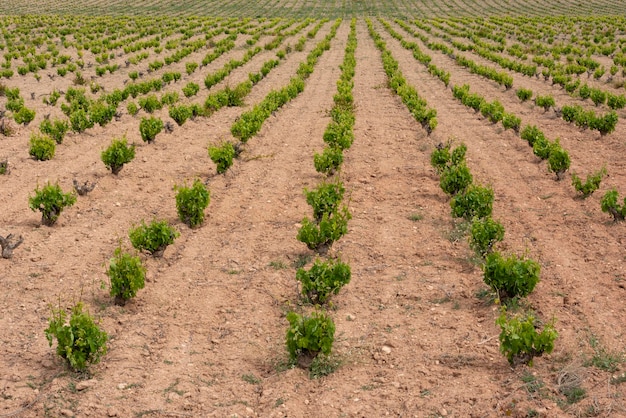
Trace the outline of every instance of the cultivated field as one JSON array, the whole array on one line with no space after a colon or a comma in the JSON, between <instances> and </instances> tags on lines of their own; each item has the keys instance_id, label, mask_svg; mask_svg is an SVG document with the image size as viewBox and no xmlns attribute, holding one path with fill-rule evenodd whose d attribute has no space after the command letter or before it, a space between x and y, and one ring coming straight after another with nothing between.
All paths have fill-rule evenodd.
<instances>
[{"instance_id":1,"label":"cultivated field","mask_svg":"<svg viewBox=\"0 0 626 418\"><path fill-rule=\"evenodd\" d=\"M626 196L626 89L626 21L617 1L563 2L384 1L370 2L157 2L87 1L78 6L59 0L34 7L32 2L7 1L0 5L0 113L0 237L23 238L10 257L0 259L0 417L137 416L342 417L411 416L497 417L626 416L625 333L625 226L602 209L604 197L613 188L620 195L616 209ZM430 156L447 144L467 147L463 163L473 182L493 190L492 219L504 226L504 238L492 247L503 256L517 255L540 265L540 281L528 296L508 301L484 283L483 260L470 246L472 219L454 216L452 208L467 191L449 192L451 167L437 171ZM109 336L108 352L85 372L72 372L45 339L52 307L68 311L80 300ZM327 253L310 249L298 237L313 215L304 192L332 180L345 188L342 204L352 216ZM309 371L291 362L285 345L289 312L307 313L324 310L336 325L332 353ZM499 318L505 305L511 318L532 312L538 332L553 324L558 334L552 351L536 356L532 365L509 363L501 351ZM310 269L314 261L339 258L351 266L351 280L324 305L316 308L302 297L297 268ZM123 306L110 297L109 267L116 248L139 257L146 271L145 287ZM63 210L54 226L43 226L41 212L29 209L29 198L50 181L67 193L85 182L96 186ZM151 220L164 220L179 234L160 258L132 248L128 230ZM176 199L179 187L198 180L211 194L203 223L192 229L178 217ZM102 162L101 153L120 137L134 146L135 157L115 175ZM586 198L572 186L572 174L585 178L606 168L597 190ZM52 158L39 161L32 143L43 132L56 139ZM231 165L218 167L207 151L231 143L238 152ZM319 166L326 153L337 152L343 160L331 175ZM146 141L142 119L164 123L152 141Z\"/></svg>"}]
</instances>

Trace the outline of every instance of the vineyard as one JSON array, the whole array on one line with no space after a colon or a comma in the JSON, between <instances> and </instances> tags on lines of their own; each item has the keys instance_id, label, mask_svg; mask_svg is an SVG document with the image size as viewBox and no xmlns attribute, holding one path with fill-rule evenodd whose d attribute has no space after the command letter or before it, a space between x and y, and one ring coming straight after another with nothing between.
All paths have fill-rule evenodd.
<instances>
[{"instance_id":1,"label":"vineyard","mask_svg":"<svg viewBox=\"0 0 626 418\"><path fill-rule=\"evenodd\" d=\"M0 4L0 284L0 417L117 416L361 417L392 416L441 417L626 417L626 252L626 161L626 23L617 1L561 2L385 1L285 2L145 1L26 2L11 0Z\"/></svg>"}]
</instances>

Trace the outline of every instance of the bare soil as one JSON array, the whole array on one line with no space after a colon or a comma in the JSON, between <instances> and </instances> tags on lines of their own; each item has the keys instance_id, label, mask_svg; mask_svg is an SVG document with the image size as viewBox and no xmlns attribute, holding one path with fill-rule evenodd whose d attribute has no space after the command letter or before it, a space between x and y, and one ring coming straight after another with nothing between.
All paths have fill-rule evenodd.
<instances>
[{"instance_id":1,"label":"bare soil","mask_svg":"<svg viewBox=\"0 0 626 418\"><path fill-rule=\"evenodd\" d=\"M11 173L0 177L0 235L20 235L25 239L10 259L0 259L0 417L112 416L367 417L625 416L626 385L612 378L622 376L625 341L625 229L600 210L600 196L612 186L626 194L626 128L621 120L615 132L602 138L595 132L582 132L533 104L520 104L514 89L523 85L550 95L556 90L543 81L515 76L515 87L508 91L465 70L441 54L430 52L434 63L451 71L451 85L464 83L522 118L523 124L536 124L571 153L572 170L584 176L606 164L609 175L595 194L585 200L577 199L568 177L559 183L518 136L491 123L453 99L451 92L376 24L410 84L438 111L439 127L429 136L387 87L380 54L360 19L354 92L356 107L355 144L346 152L342 172L352 218L348 233L330 251L352 265L352 281L334 298L330 312L337 326L333 357L340 365L328 376L312 380L306 370L287 367L285 312L313 310L300 302L295 263L315 255L295 239L301 218L312 215L302 192L323 180L313 167L313 155L321 150L349 30L347 19L309 77L305 91L266 121L260 133L249 141L243 154L225 175L217 175L206 147L230 138L229 128L235 119L272 89L284 85L311 48L330 31L327 23L302 52L295 52L251 92L244 108L229 108L158 135L154 144L142 144L138 130L139 118L126 115L104 128L96 127L82 134L69 134L51 161L37 162L28 157L28 141L45 114L61 112L43 105L40 96L67 81L16 76L6 84L20 87L28 107L37 110L36 120L10 137L0 137L0 160L7 156ZM505 226L506 234L499 251L525 255L542 263L541 281L524 304L545 322L554 317L559 335L554 352L536 359L533 367L511 368L499 350L499 329L494 322L500 310L485 294L481 270L467 244L462 223L451 218L449 203L430 164L430 153L437 144L451 140L468 145L468 162L477 183L492 185L496 198L493 216ZM182 234L160 259L141 254L148 273L146 287L122 308L108 295L106 265L118 245L131 250L127 231L140 221L165 218ZM71 373L44 337L51 306L69 307L82 299L110 336L107 355L86 374ZM56 181L68 192L73 180L97 182L95 189L63 212L54 227L41 226L40 215L27 207L36 185ZM199 178L206 182L212 196L203 226L191 230L177 219L173 187ZM104 167L99 155L112 138L124 135L137 146L137 157L115 177ZM229 76L222 85L234 85L270 56L263 54ZM577 386L585 391L584 399L569 404L565 393ZM122 88L125 70L106 80L107 89ZM613 358L616 369L610 372L597 366ZM224 57L202 72L214 71L230 58ZM169 121L166 110L157 115Z\"/></svg>"}]
</instances>

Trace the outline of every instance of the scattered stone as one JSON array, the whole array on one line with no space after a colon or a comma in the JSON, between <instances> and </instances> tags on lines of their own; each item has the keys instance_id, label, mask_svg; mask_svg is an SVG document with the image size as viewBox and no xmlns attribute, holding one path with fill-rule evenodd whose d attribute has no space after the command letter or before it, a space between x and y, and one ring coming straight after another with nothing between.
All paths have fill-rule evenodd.
<instances>
[{"instance_id":1,"label":"scattered stone","mask_svg":"<svg viewBox=\"0 0 626 418\"><path fill-rule=\"evenodd\" d=\"M117 385L117 388L120 390L122 390L126 388L127 386L127 384L125 383L121 383Z\"/></svg>"},{"instance_id":2,"label":"scattered stone","mask_svg":"<svg viewBox=\"0 0 626 418\"><path fill-rule=\"evenodd\" d=\"M390 354L392 350L390 349L392 348L386 345L383 345L381 350L386 354Z\"/></svg>"},{"instance_id":3,"label":"scattered stone","mask_svg":"<svg viewBox=\"0 0 626 418\"><path fill-rule=\"evenodd\" d=\"M109 417L117 417L118 415L118 413L116 409L114 408L109 408L107 411L108 418Z\"/></svg>"},{"instance_id":4,"label":"scattered stone","mask_svg":"<svg viewBox=\"0 0 626 418\"><path fill-rule=\"evenodd\" d=\"M441 408L439 411L439 414L444 417L448 415L448 413L446 409L445 408Z\"/></svg>"},{"instance_id":5,"label":"scattered stone","mask_svg":"<svg viewBox=\"0 0 626 418\"><path fill-rule=\"evenodd\" d=\"M82 381L75 385L77 391L82 391L86 389L90 388L96 385L97 381L98 380L93 379L89 379L89 380Z\"/></svg>"},{"instance_id":6,"label":"scattered stone","mask_svg":"<svg viewBox=\"0 0 626 418\"><path fill-rule=\"evenodd\" d=\"M60 414L63 416L69 417L73 417L74 416L74 412L68 409L62 409L61 411L60 409Z\"/></svg>"}]
</instances>

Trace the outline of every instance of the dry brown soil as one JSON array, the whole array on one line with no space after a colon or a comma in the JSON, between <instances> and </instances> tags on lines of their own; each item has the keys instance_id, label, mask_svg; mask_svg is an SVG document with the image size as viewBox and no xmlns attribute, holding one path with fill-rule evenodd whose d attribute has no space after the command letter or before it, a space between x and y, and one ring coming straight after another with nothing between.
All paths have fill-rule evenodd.
<instances>
[{"instance_id":1,"label":"dry brown soil","mask_svg":"<svg viewBox=\"0 0 626 418\"><path fill-rule=\"evenodd\" d=\"M304 369L286 367L286 311L311 311L299 299L294 264L312 252L295 239L300 221L311 214L302 192L323 180L313 167L313 153L320 152L349 31L349 21L343 21L330 50L322 55L302 94L271 117L226 175L217 175L206 146L230 138L230 126L244 108L228 108L158 135L154 144L143 144L138 133L139 113L80 134L69 134L51 161L37 162L28 157L28 138L47 112L59 117L60 110L42 105L41 94L69 87L69 80L16 76L6 84L20 87L27 106L37 110L37 119L10 137L0 137L0 157L8 157L11 173L0 177L0 235L22 235L25 240L10 259L0 259L0 417L112 416L367 417L625 416L626 384L614 384L612 378L624 372L621 361L615 373L590 365L591 359L618 359L625 347L625 228L600 211L600 198L611 186L626 194L625 124L606 137L579 129L530 104L519 104L514 89L523 86L565 102L569 97L544 82L515 75L515 88L509 91L468 72L442 54L430 52L436 64L451 71L451 85L467 83L490 100L497 98L526 124L536 124L570 151L573 171L585 175L605 164L609 174L599 191L586 200L577 199L568 177L559 183L519 137L469 110L376 23L409 83L438 111L439 126L429 137L387 87L381 59L363 20L359 20L354 95L356 106L355 143L346 153L341 175L352 214L348 233L331 250L352 266L352 280L334 299L330 311L337 327L333 355L341 364L330 376L312 380ZM542 263L541 281L525 303L545 322L555 317L559 335L554 352L537 359L533 367L511 368L499 350L498 306L479 296L486 288L483 278L428 159L435 145L451 139L468 145L468 162L476 182L491 185L495 191L494 216L507 229L501 252L525 255ZM127 231L142 220L166 219L181 233L161 259L140 255L148 271L146 287L124 307L114 305L106 287L106 264L118 245L131 250ZM85 375L70 372L43 335L52 305L66 307L82 299L110 336L107 355ZM64 211L55 227L40 226L40 215L28 209L28 198L39 183L57 182L68 192L73 180L97 182L95 190ZM212 197L202 227L191 230L177 219L173 187L198 177L207 183ZM250 93L245 109L260 101L269 90L284 85L311 48L330 31L328 22L302 52L294 52ZM99 156L111 139L125 134L137 147L137 157L116 176L106 170ZM215 88L239 82L272 55L264 52ZM242 52L239 47L185 81L201 78ZM581 401L568 405L564 392L577 385L587 394ZM128 70L103 78L106 89L121 87ZM166 109L157 115L169 120Z\"/></svg>"}]
</instances>

